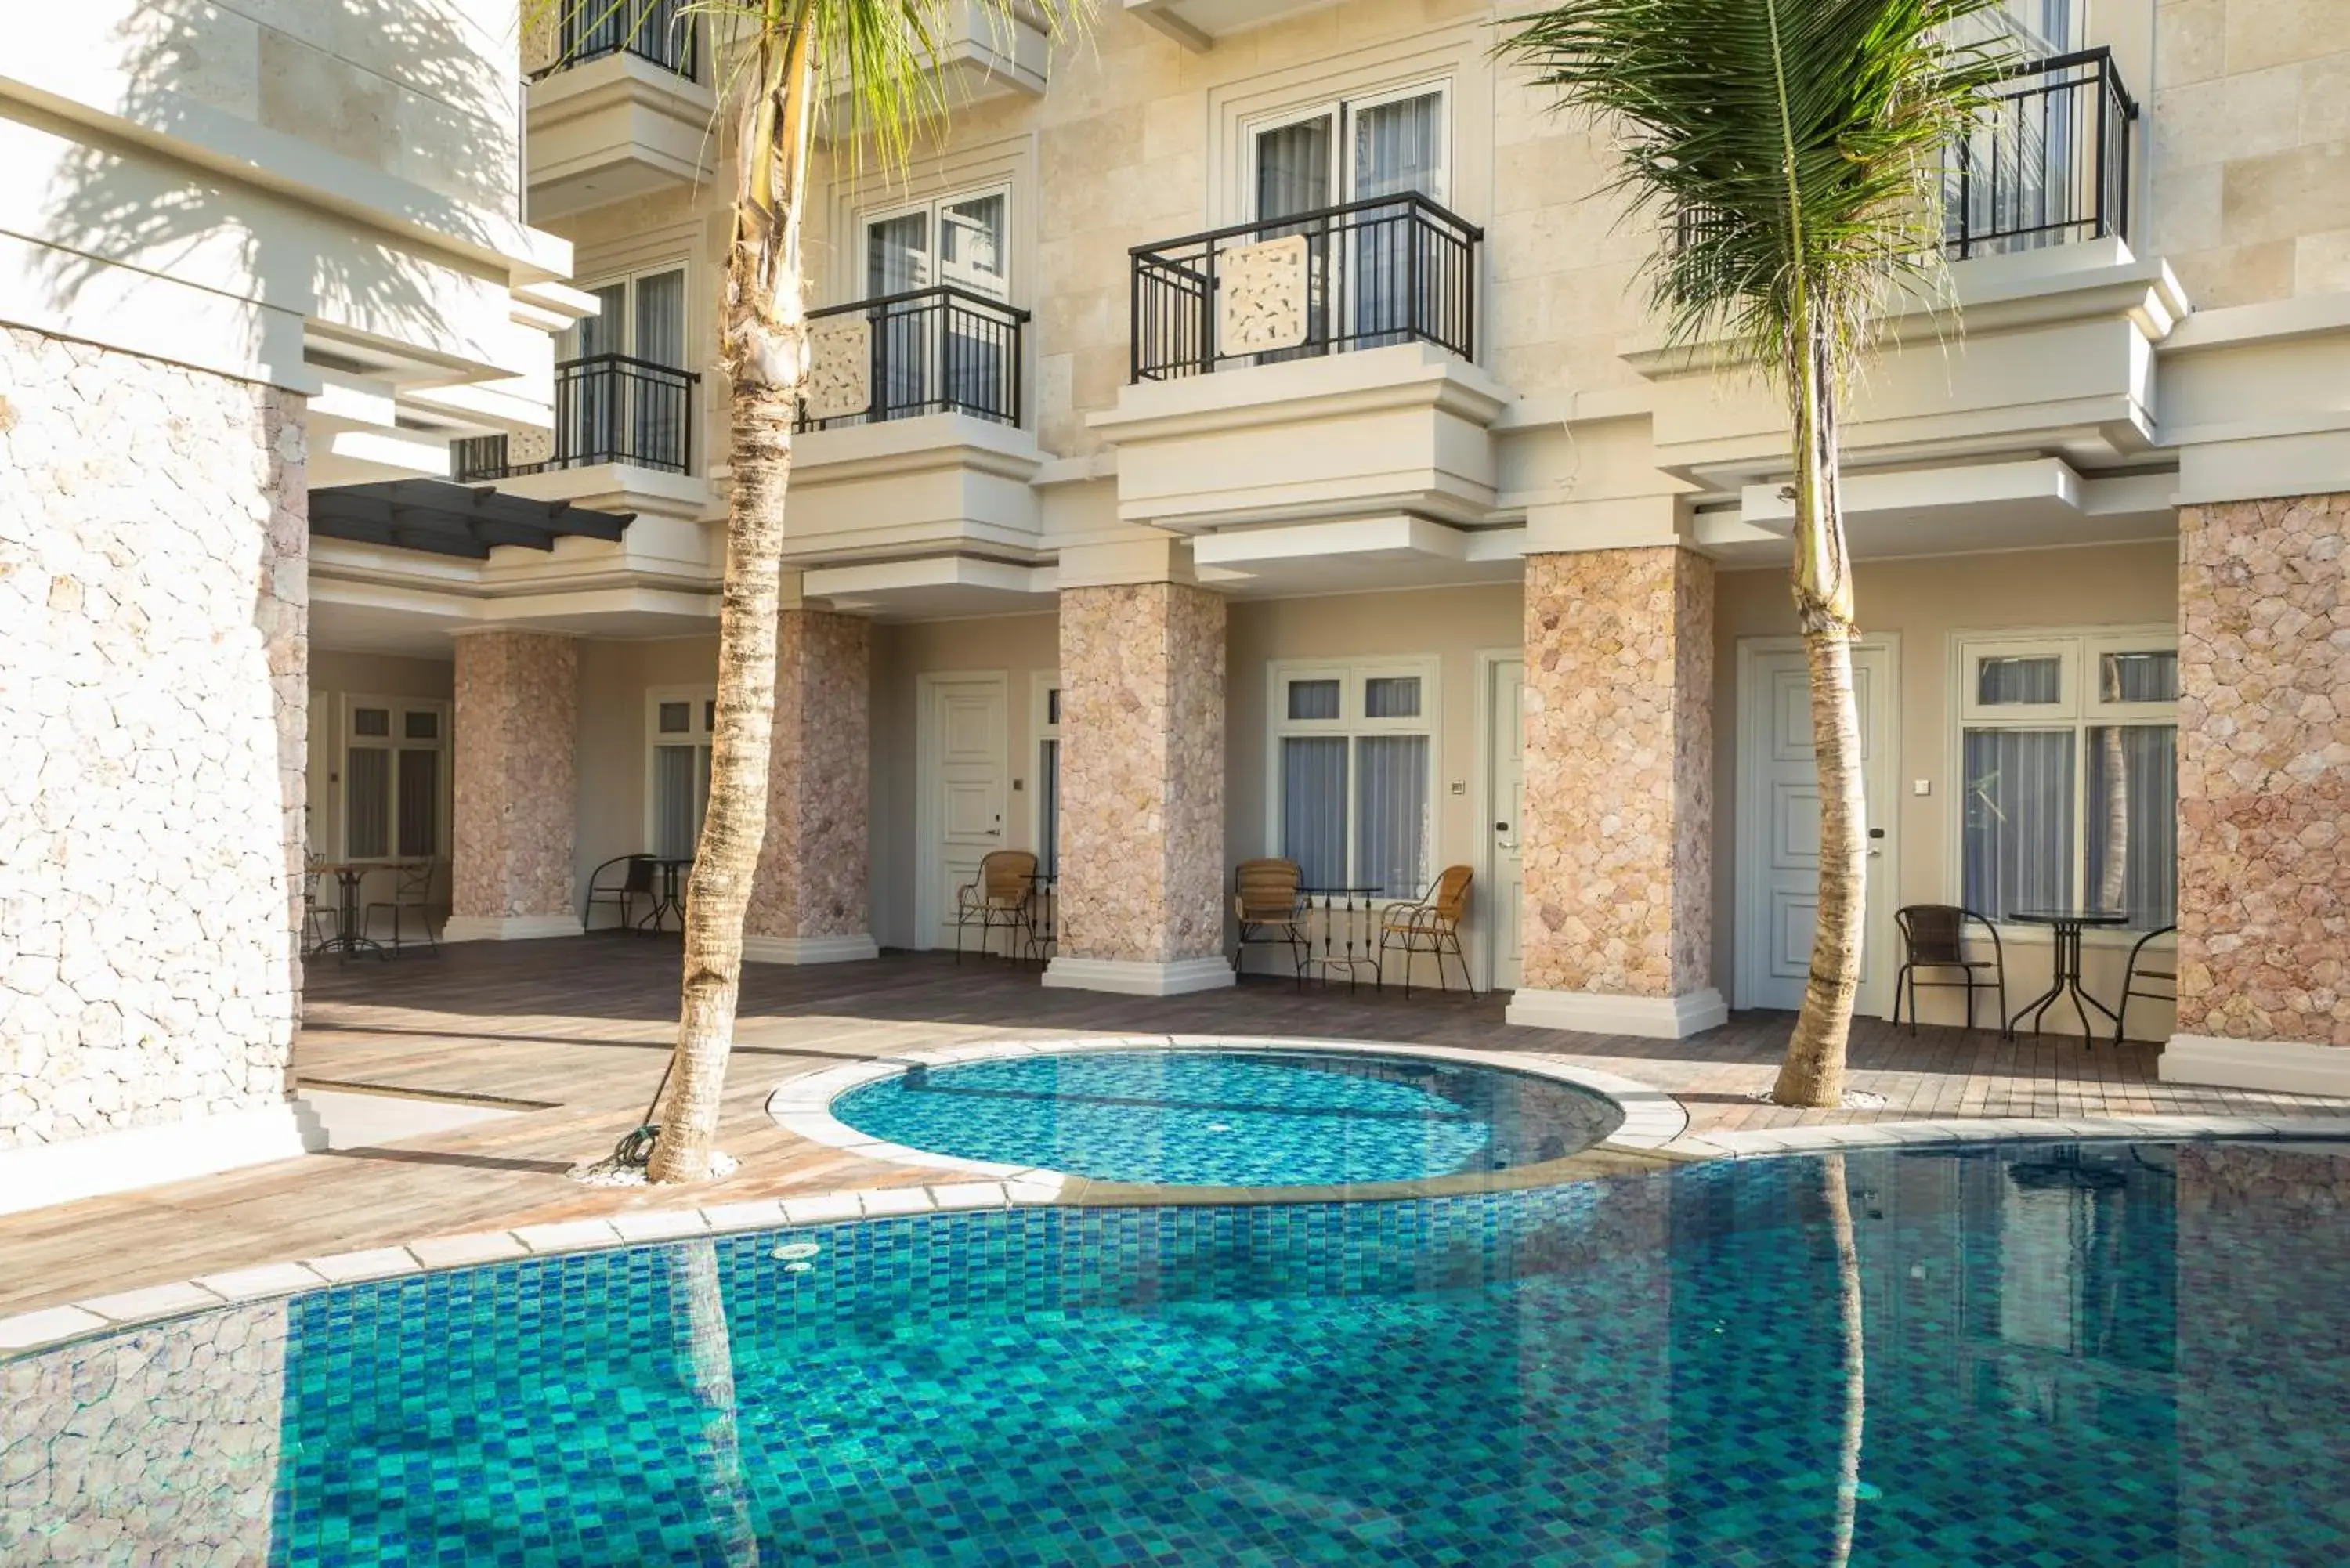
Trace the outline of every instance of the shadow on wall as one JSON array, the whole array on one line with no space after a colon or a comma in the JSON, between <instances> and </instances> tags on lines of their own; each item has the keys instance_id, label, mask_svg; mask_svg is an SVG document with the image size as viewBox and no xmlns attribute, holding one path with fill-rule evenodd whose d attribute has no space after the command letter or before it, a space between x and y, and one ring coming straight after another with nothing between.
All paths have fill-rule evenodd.
<instances>
[{"instance_id":1,"label":"shadow on wall","mask_svg":"<svg viewBox=\"0 0 2350 1568\"><path fill-rule=\"evenodd\" d=\"M238 32L240 21L196 0L159 0L132 13L108 38L127 83L120 112L144 131L213 148L243 120L398 179L368 201L421 230L510 251L520 224L519 78L512 0L305 0L272 24ZM461 273L480 280L480 265L444 254L428 263L429 241L409 240L279 198L255 186L79 129L50 182L47 281L52 302L63 309L112 262L214 286L223 274L250 280L262 305L366 335L413 345L463 336L449 307ZM317 194L332 201L331 170Z\"/></svg>"}]
</instances>

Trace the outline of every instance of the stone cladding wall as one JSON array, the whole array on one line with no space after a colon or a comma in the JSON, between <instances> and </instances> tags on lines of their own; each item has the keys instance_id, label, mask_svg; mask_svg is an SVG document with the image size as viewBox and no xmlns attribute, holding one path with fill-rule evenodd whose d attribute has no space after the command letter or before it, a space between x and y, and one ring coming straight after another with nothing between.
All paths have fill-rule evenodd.
<instances>
[{"instance_id":1,"label":"stone cladding wall","mask_svg":"<svg viewBox=\"0 0 2350 1568\"><path fill-rule=\"evenodd\" d=\"M575 918L573 849L576 815L577 647L567 636L503 630L467 633L454 639L452 754L452 918L496 919L570 915Z\"/></svg>"},{"instance_id":2,"label":"stone cladding wall","mask_svg":"<svg viewBox=\"0 0 2350 1568\"><path fill-rule=\"evenodd\" d=\"M273 1491L277 1482L287 1353L287 1306L281 1302L257 1304L0 1364L0 1558L24 1568L103 1563L172 1564L175 1568L241 1567L271 1561Z\"/></svg>"},{"instance_id":3,"label":"stone cladding wall","mask_svg":"<svg viewBox=\"0 0 2350 1568\"><path fill-rule=\"evenodd\" d=\"M1060 596L1061 824L1058 951L1076 959L1157 962L1207 957L1222 952L1227 872L1224 858L1225 604L1212 592L1185 585L1160 583L1067 589Z\"/></svg>"},{"instance_id":4,"label":"stone cladding wall","mask_svg":"<svg viewBox=\"0 0 2350 1568\"><path fill-rule=\"evenodd\" d=\"M766 833L745 923L746 935L788 938L864 935L868 929L868 820L869 805L869 739L870 628L858 618L805 608L788 608L780 615L777 681Z\"/></svg>"},{"instance_id":5,"label":"stone cladding wall","mask_svg":"<svg viewBox=\"0 0 2350 1568\"><path fill-rule=\"evenodd\" d=\"M1527 556L1525 582L1525 790L1522 841L1524 884L1523 981L1528 988L1647 997L1684 995L1709 985L1711 899L1713 566L1696 553L1668 546Z\"/></svg>"},{"instance_id":6,"label":"stone cladding wall","mask_svg":"<svg viewBox=\"0 0 2350 1568\"><path fill-rule=\"evenodd\" d=\"M2216 1036L2350 1046L2350 593L2345 587L2345 553L2350 553L2350 493L2181 509L2178 908L2179 1031Z\"/></svg>"},{"instance_id":7,"label":"stone cladding wall","mask_svg":"<svg viewBox=\"0 0 2350 1568\"><path fill-rule=\"evenodd\" d=\"M307 495L301 399L264 387L13 328L0 328L0 1148L268 1106L285 1100L299 987L297 919L307 723Z\"/></svg>"}]
</instances>

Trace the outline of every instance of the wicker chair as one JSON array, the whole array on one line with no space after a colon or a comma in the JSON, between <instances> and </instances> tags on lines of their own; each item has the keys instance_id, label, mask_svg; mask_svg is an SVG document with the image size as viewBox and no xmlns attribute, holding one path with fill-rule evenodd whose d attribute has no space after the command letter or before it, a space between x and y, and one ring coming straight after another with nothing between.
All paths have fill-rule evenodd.
<instances>
[{"instance_id":1,"label":"wicker chair","mask_svg":"<svg viewBox=\"0 0 2350 1568\"><path fill-rule=\"evenodd\" d=\"M590 877L582 911L582 930L592 929L592 912L598 905L616 908L619 917L618 929L626 930L632 925L634 902L639 898L652 899L656 897L655 879L657 866L655 857L644 854L632 854L612 858L597 867ZM618 877L609 875L619 868Z\"/></svg>"},{"instance_id":2,"label":"wicker chair","mask_svg":"<svg viewBox=\"0 0 2350 1568\"><path fill-rule=\"evenodd\" d=\"M340 909L323 909L318 903L318 890L326 862L324 854L306 853L303 878L303 950L306 957L317 952L329 940L325 933L328 922L334 923L339 935Z\"/></svg>"},{"instance_id":3,"label":"wicker chair","mask_svg":"<svg viewBox=\"0 0 2350 1568\"><path fill-rule=\"evenodd\" d=\"M1306 925L1308 908L1302 892L1302 869L1295 860L1263 857L1243 861L1235 868L1233 907L1237 930L1232 966L1239 972L1247 945L1287 944L1292 953L1294 972L1302 990L1308 946Z\"/></svg>"},{"instance_id":4,"label":"wicker chair","mask_svg":"<svg viewBox=\"0 0 2350 1568\"><path fill-rule=\"evenodd\" d=\"M1475 995L1473 981L1460 941L1460 929L1467 917L1473 870L1469 866L1447 867L1419 902L1390 907L1382 918L1379 942L1379 962L1382 985L1387 953L1392 949L1403 954L1404 995L1410 996L1412 954L1426 952L1436 957L1440 989L1450 990L1443 961L1448 955L1459 961L1469 994Z\"/></svg>"},{"instance_id":5,"label":"wicker chair","mask_svg":"<svg viewBox=\"0 0 2350 1568\"><path fill-rule=\"evenodd\" d=\"M2116 1005L2114 1044L2117 1048L2124 1041L2124 1023L2128 1001L2134 996L2177 1002L2175 957L2169 969L2147 968L2141 961L2147 947L2158 938L2176 932L2176 925L2167 925L2147 932L2132 948L2126 965L2124 991ZM2137 989L2137 981L2148 980L2164 982L2169 989L2150 991Z\"/></svg>"},{"instance_id":6,"label":"wicker chair","mask_svg":"<svg viewBox=\"0 0 2350 1568\"><path fill-rule=\"evenodd\" d=\"M962 955L962 932L967 926L977 925L981 930L980 954L986 955L992 931L1001 929L1010 932L1027 929L1038 864L1037 856L1025 850L997 850L983 857L973 879L957 889L957 963ZM1016 957L1008 938L1006 958Z\"/></svg>"},{"instance_id":7,"label":"wicker chair","mask_svg":"<svg viewBox=\"0 0 2350 1568\"><path fill-rule=\"evenodd\" d=\"M1903 961L1895 979L1893 1023L1898 1025L1905 987L1908 996L1912 1033L1918 1033L1918 990L1921 984L1928 988L1966 990L1966 1027L1974 1027L1974 995L1977 990L1996 991L2000 1005L1997 1022L2003 1031L2007 1023L2007 997L2004 980L2003 951L1994 922L1979 913L1957 906L1918 905L1898 909L1894 916L1903 942ZM1991 937L1993 957L1989 961L1969 958L1963 938L1969 922L1979 924ZM1915 977L1918 968L1958 971L1960 978L1921 981ZM1996 981L1980 978L1978 971L1991 970Z\"/></svg>"},{"instance_id":8,"label":"wicker chair","mask_svg":"<svg viewBox=\"0 0 2350 1568\"><path fill-rule=\"evenodd\" d=\"M361 933L378 941L386 959L395 958L407 948L420 944L437 955L438 947L432 922L432 897L440 863L430 859L395 863L390 868L394 880L393 895L390 900L377 900L368 903L361 922ZM375 937L375 915L381 909L391 913L391 932L389 941Z\"/></svg>"}]
</instances>

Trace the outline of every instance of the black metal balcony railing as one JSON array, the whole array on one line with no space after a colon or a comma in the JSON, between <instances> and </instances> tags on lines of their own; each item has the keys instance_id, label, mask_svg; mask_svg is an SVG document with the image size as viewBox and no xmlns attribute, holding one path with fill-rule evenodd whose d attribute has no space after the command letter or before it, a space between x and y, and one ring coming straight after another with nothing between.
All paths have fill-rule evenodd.
<instances>
[{"instance_id":1,"label":"black metal balcony railing","mask_svg":"<svg viewBox=\"0 0 2350 1568\"><path fill-rule=\"evenodd\" d=\"M1990 119L1954 147L1946 176L1946 250L1955 260L2126 234L2127 230L2131 127L2139 113L2105 47L2040 60L2016 67Z\"/></svg>"},{"instance_id":2,"label":"black metal balcony railing","mask_svg":"<svg viewBox=\"0 0 2350 1568\"><path fill-rule=\"evenodd\" d=\"M692 453L692 418L696 374L622 355L603 355L566 362L556 367L553 454L542 462L511 462L509 437L501 435L465 439L452 444L452 473L458 483L480 483L529 473L617 462L672 472L687 472Z\"/></svg>"},{"instance_id":3,"label":"black metal balcony railing","mask_svg":"<svg viewBox=\"0 0 2350 1568\"><path fill-rule=\"evenodd\" d=\"M1952 260L2033 249L2127 233L2131 127L2139 112L2104 47L2019 65L1985 122L1952 148L1944 172L1944 252ZM1687 245L1721 220L1715 208L1683 208L1674 214L1675 242Z\"/></svg>"},{"instance_id":4,"label":"black metal balcony railing","mask_svg":"<svg viewBox=\"0 0 2350 1568\"><path fill-rule=\"evenodd\" d=\"M957 410L1014 427L1021 423L1024 334L1029 313L953 286L941 286L810 312L810 322L861 314L869 324L868 404L858 411L813 418L804 407L795 428L821 430Z\"/></svg>"},{"instance_id":5,"label":"black metal balcony railing","mask_svg":"<svg viewBox=\"0 0 2350 1568\"><path fill-rule=\"evenodd\" d=\"M686 0L608 0L606 4L566 8L557 26L558 56L556 63L533 74L540 78L586 61L625 52L690 79L697 76L696 26Z\"/></svg>"},{"instance_id":6,"label":"black metal balcony railing","mask_svg":"<svg viewBox=\"0 0 2350 1568\"><path fill-rule=\"evenodd\" d=\"M1131 250L1132 381L1203 375L1231 365L1255 364L1413 341L1432 343L1467 359L1474 359L1478 253L1483 232L1422 195L1407 192L1220 230ZM1229 252L1292 235L1305 236L1307 256L1304 343L1270 352L1226 352L1217 335L1220 263Z\"/></svg>"}]
</instances>

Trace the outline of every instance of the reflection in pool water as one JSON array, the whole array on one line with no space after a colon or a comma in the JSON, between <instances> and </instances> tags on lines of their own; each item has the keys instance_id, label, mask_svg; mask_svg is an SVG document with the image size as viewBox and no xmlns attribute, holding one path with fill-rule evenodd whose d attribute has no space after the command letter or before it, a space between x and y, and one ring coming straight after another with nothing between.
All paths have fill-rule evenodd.
<instances>
[{"instance_id":1,"label":"reflection in pool water","mask_svg":"<svg viewBox=\"0 0 2350 1568\"><path fill-rule=\"evenodd\" d=\"M1766 1563L2330 1563L2350 1560L2350 1144L1942 1147L1714 1165L1521 1192L1406 1202L1000 1211L745 1235L356 1286L209 1315L0 1365L0 1557L17 1562L440 1563L1236 1561ZM1857 1342L1840 1304L1857 1288Z\"/></svg>"},{"instance_id":2,"label":"reflection in pool water","mask_svg":"<svg viewBox=\"0 0 2350 1568\"><path fill-rule=\"evenodd\" d=\"M1128 1182L1178 1185L1284 1186L1398 1181L1512 1168L1572 1156L1606 1137L1622 1119L1613 1102L1552 1078L1427 1058L1274 1049L1159 1048L1035 1055L911 1071L847 1091L831 1103L834 1118L876 1138L940 1154Z\"/></svg>"}]
</instances>

